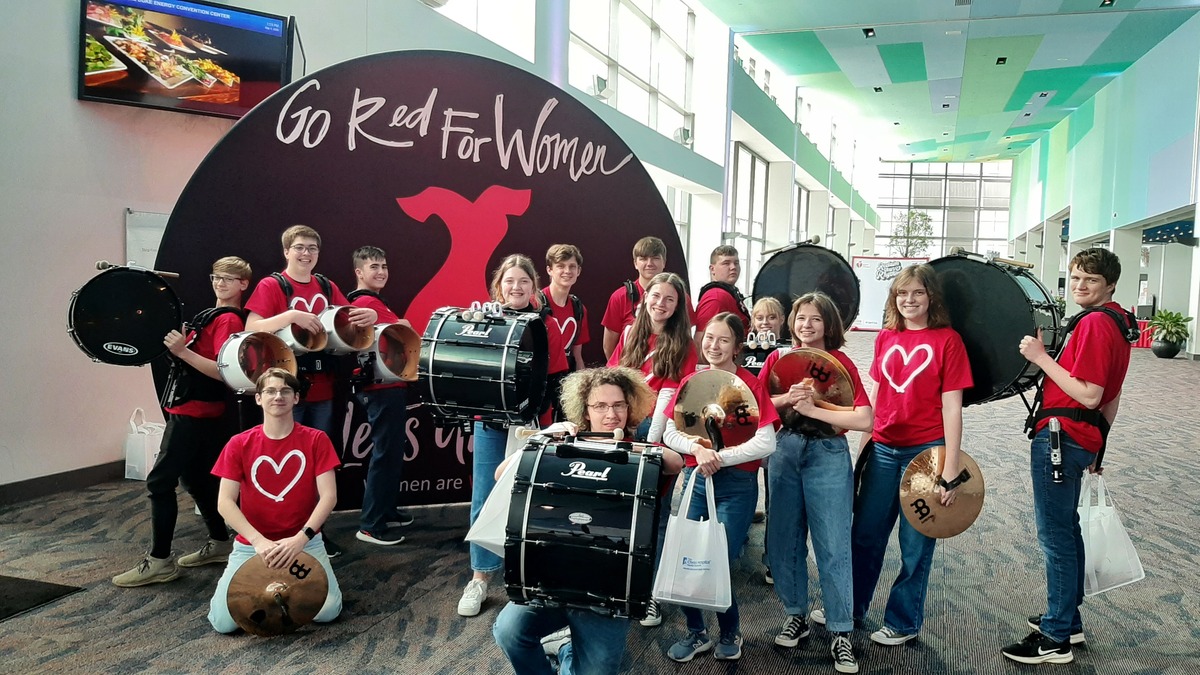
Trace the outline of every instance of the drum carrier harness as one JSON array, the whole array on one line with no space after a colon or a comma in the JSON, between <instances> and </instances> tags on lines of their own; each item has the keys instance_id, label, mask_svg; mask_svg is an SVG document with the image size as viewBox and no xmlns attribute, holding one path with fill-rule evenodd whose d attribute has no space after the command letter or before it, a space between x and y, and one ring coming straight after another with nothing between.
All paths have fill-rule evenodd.
<instances>
[{"instance_id":1,"label":"drum carrier harness","mask_svg":"<svg viewBox=\"0 0 1200 675\"><path fill-rule=\"evenodd\" d=\"M1021 395L1029 411L1025 426L1025 430L1029 439L1033 439L1036 433L1038 423L1047 418L1060 417L1090 424L1097 427L1101 434L1101 446L1096 456L1095 467L1100 468L1107 444L1107 438L1111 426L1099 408L1094 409L1080 408L1043 408L1044 400L1045 373L1043 372L1037 383L1035 397L1032 405ZM1082 319L1089 314L1101 311L1112 319L1123 338L1131 344L1138 340L1140 333L1135 316L1127 311L1120 312L1108 307L1089 307L1070 318L1063 332L1063 345ZM1060 348L1055 360L1061 352Z\"/></svg>"},{"instance_id":2,"label":"drum carrier harness","mask_svg":"<svg viewBox=\"0 0 1200 675\"><path fill-rule=\"evenodd\" d=\"M223 401L226 393L226 387L224 382L209 377L173 354L169 354L169 369L165 385L159 402L162 408L176 407L188 401ZM245 309L232 307L211 307L200 312L184 327L194 331L193 338L187 342L189 346L199 340L203 329L212 323L219 316L229 313L236 313L244 322L248 313Z\"/></svg>"},{"instance_id":3,"label":"drum carrier harness","mask_svg":"<svg viewBox=\"0 0 1200 675\"><path fill-rule=\"evenodd\" d=\"M711 289L718 288L728 293L734 300L738 309L738 312L744 323L748 332L751 327L751 318L745 306L745 297L736 286L727 282L717 281L712 281L702 287L697 297L697 305L706 293Z\"/></svg>"}]
</instances>

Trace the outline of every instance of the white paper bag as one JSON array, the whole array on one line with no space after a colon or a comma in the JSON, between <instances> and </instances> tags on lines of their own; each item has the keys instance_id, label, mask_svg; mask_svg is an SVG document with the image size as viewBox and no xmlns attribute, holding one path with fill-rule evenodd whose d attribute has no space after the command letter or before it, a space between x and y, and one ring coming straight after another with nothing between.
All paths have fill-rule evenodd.
<instances>
[{"instance_id":1,"label":"white paper bag","mask_svg":"<svg viewBox=\"0 0 1200 675\"><path fill-rule=\"evenodd\" d=\"M475 522L470 528L465 538L466 541L475 543L503 558L505 553L504 547L512 493L515 482L515 477L520 460L519 458L509 462L489 494Z\"/></svg>"},{"instance_id":2,"label":"white paper bag","mask_svg":"<svg viewBox=\"0 0 1200 675\"><path fill-rule=\"evenodd\" d=\"M1102 476L1089 473L1084 476L1078 508L1081 530L1086 554L1084 587L1086 596L1094 595L1141 580L1145 575L1140 559L1108 493Z\"/></svg>"},{"instance_id":3,"label":"white paper bag","mask_svg":"<svg viewBox=\"0 0 1200 675\"><path fill-rule=\"evenodd\" d=\"M124 446L126 462L125 475L126 479L145 480L155 461L163 439L165 424L146 422L144 410L139 407L134 410L129 420L129 427Z\"/></svg>"},{"instance_id":4,"label":"white paper bag","mask_svg":"<svg viewBox=\"0 0 1200 675\"><path fill-rule=\"evenodd\" d=\"M732 604L727 538L724 525L717 520L712 477L705 477L708 519L696 521L687 518L696 478L700 471L694 470L688 481L677 513L669 518L662 552L652 592L653 599L674 604L725 612Z\"/></svg>"}]
</instances>

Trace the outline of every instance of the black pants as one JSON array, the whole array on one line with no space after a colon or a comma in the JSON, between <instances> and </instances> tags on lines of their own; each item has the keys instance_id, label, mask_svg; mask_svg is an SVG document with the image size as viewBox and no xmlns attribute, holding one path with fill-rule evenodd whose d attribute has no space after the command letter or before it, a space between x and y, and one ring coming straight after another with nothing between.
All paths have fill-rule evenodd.
<instances>
[{"instance_id":1,"label":"black pants","mask_svg":"<svg viewBox=\"0 0 1200 675\"><path fill-rule=\"evenodd\" d=\"M158 457L147 478L147 485L151 506L152 544L151 555L157 558L169 557L178 514L176 487L181 482L197 504L212 539L222 541L228 540L228 528L216 509L219 479L210 472L230 436L228 427L223 418L198 418L174 414L168 419Z\"/></svg>"}]
</instances>

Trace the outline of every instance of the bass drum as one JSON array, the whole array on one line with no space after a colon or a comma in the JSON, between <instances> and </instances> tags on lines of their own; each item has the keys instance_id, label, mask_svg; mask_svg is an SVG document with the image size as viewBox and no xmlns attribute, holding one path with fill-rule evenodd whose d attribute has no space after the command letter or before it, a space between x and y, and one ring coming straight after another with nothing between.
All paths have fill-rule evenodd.
<instances>
[{"instance_id":1,"label":"bass drum","mask_svg":"<svg viewBox=\"0 0 1200 675\"><path fill-rule=\"evenodd\" d=\"M1048 353L1055 354L1062 313L1050 293L1028 270L994 261L973 253L961 253L933 260L929 263L938 274L953 327L963 339L971 366L974 386L963 393L963 405L996 401L1024 392L1035 385L1040 369L1025 359L1018 350L1021 339L1027 335L1036 336L1039 328L1043 330L1043 339Z\"/></svg>"},{"instance_id":2,"label":"bass drum","mask_svg":"<svg viewBox=\"0 0 1200 675\"><path fill-rule=\"evenodd\" d=\"M850 265L840 254L818 245L804 243L782 250L774 254L763 266L755 278L753 288L753 295L755 303L767 296L775 298L782 304L785 314L789 314L795 299L808 292L822 291L833 299L847 328L852 324L858 314L860 298L859 282ZM790 327L785 326L786 332L790 333ZM781 335L779 342L786 342Z\"/></svg>"},{"instance_id":3,"label":"bass drum","mask_svg":"<svg viewBox=\"0 0 1200 675\"><path fill-rule=\"evenodd\" d=\"M436 418L465 420L478 419L489 422L520 424L533 419L539 413L545 392L548 366L548 340L546 328L538 313L506 313L500 316L485 316L478 320L463 319L460 308L447 307L437 310L432 316L422 337L418 373L427 383L426 400Z\"/></svg>"},{"instance_id":4,"label":"bass drum","mask_svg":"<svg viewBox=\"0 0 1200 675\"><path fill-rule=\"evenodd\" d=\"M254 392L258 378L268 369L276 367L285 369L293 375L297 375L297 364L293 352L282 339L273 334L265 332L240 332L230 336L220 348L216 360L219 373L226 384L234 391L240 394Z\"/></svg>"},{"instance_id":5,"label":"bass drum","mask_svg":"<svg viewBox=\"0 0 1200 675\"><path fill-rule=\"evenodd\" d=\"M658 487L662 466L661 451L654 448L635 453L628 444L573 441L530 444L519 459L510 505L504 556L506 589L512 602L537 606L586 608L620 617L643 619L651 596L655 566L659 501Z\"/></svg>"},{"instance_id":6,"label":"bass drum","mask_svg":"<svg viewBox=\"0 0 1200 675\"><path fill-rule=\"evenodd\" d=\"M142 366L169 351L162 341L171 330L181 330L183 322L181 304L175 292L160 275L148 270L125 267L112 267L94 277L73 293L68 310L68 332L79 348L94 361L126 366Z\"/></svg>"}]
</instances>

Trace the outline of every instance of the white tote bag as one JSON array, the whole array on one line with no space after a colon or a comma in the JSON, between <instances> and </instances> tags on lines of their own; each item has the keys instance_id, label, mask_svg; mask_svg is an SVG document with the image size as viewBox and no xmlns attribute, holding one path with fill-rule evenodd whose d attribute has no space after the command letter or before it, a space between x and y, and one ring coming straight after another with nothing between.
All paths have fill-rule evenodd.
<instances>
[{"instance_id":1,"label":"white tote bag","mask_svg":"<svg viewBox=\"0 0 1200 675\"><path fill-rule=\"evenodd\" d=\"M465 538L466 541L475 543L503 558L505 553L504 549L512 492L515 482L515 476L520 462L518 458L508 462L508 463L489 494L475 522L470 528Z\"/></svg>"},{"instance_id":2,"label":"white tote bag","mask_svg":"<svg viewBox=\"0 0 1200 675\"><path fill-rule=\"evenodd\" d=\"M124 445L126 463L125 474L126 479L144 480L153 466L162 442L165 424L146 422L144 410L139 407L134 410L129 420L129 426Z\"/></svg>"},{"instance_id":3,"label":"white tote bag","mask_svg":"<svg viewBox=\"0 0 1200 675\"><path fill-rule=\"evenodd\" d=\"M1108 493L1102 476L1089 473L1084 476L1078 508L1081 530L1086 554L1084 587L1086 596L1091 596L1141 580L1145 575L1140 559Z\"/></svg>"},{"instance_id":4,"label":"white tote bag","mask_svg":"<svg viewBox=\"0 0 1200 675\"><path fill-rule=\"evenodd\" d=\"M700 471L695 470L688 481L677 514L669 517L663 549L652 591L652 598L668 603L725 612L732 603L728 547L724 525L717 520L712 477L705 477L708 519L697 521L687 518L697 476Z\"/></svg>"}]
</instances>

